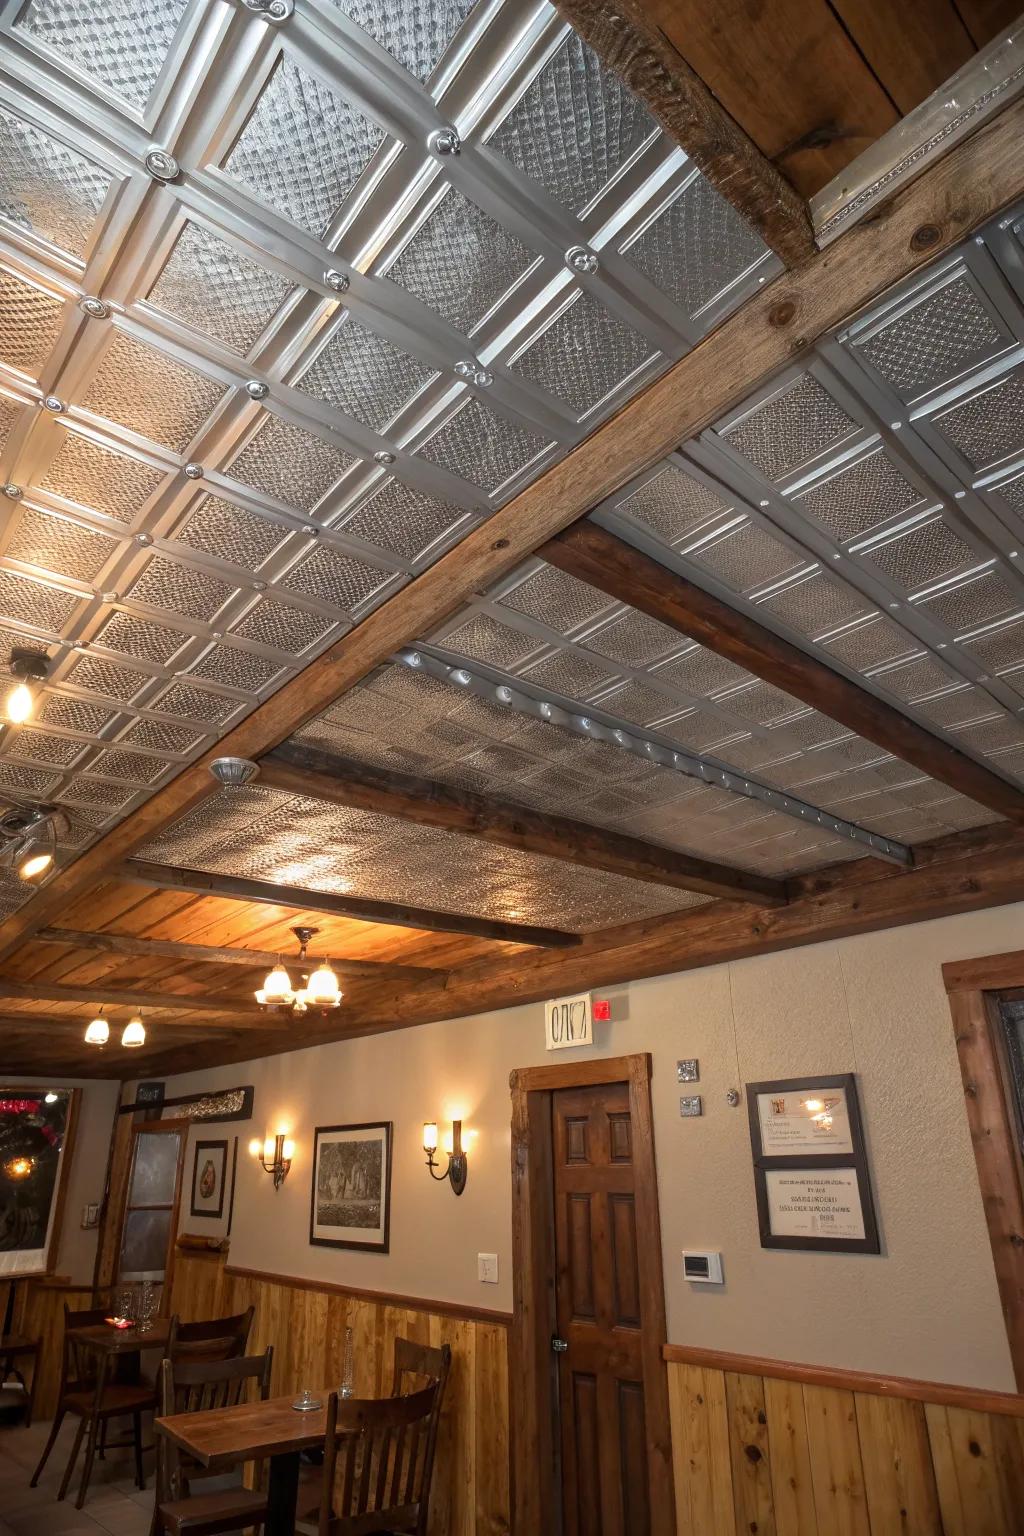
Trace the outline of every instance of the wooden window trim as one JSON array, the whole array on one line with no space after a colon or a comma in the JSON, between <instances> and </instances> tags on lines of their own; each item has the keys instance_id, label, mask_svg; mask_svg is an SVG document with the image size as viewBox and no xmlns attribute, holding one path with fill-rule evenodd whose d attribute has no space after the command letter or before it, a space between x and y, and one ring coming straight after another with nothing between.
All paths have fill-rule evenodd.
<instances>
[{"instance_id":1,"label":"wooden window trim","mask_svg":"<svg viewBox=\"0 0 1024 1536\"><path fill-rule=\"evenodd\" d=\"M1007 1079L994 993L1024 987L1024 955L1023 951L943 965L943 979L948 993L972 1142L1017 1389L1024 1392L1024 1174Z\"/></svg>"},{"instance_id":2,"label":"wooden window trim","mask_svg":"<svg viewBox=\"0 0 1024 1536\"><path fill-rule=\"evenodd\" d=\"M510 1379L519 1385L511 1393L512 1530L520 1536L553 1536L562 1531L554 1361L549 1342L555 1328L553 1184L551 1160L552 1094L559 1089L627 1082L633 1130L637 1247L644 1320L642 1349L652 1536L675 1536L675 1523L667 1371L661 1354L666 1343L664 1284L650 1086L652 1064L649 1052L620 1057L552 1064L514 1071L510 1078L512 1101L513 1265L513 1311L510 1335Z\"/></svg>"},{"instance_id":3,"label":"wooden window trim","mask_svg":"<svg viewBox=\"0 0 1024 1536\"><path fill-rule=\"evenodd\" d=\"M124 1229L129 1209L171 1209L168 1245L161 1297L169 1299L173 1282L184 1168L188 1144L188 1129L194 1122L187 1119L167 1119L135 1122L131 1124L129 1141L126 1151L126 1167L114 1254L113 1285L119 1282ZM130 1191L138 1138L141 1133L150 1134L180 1134L181 1138L177 1162L173 1198L169 1204L137 1206L129 1204Z\"/></svg>"}]
</instances>

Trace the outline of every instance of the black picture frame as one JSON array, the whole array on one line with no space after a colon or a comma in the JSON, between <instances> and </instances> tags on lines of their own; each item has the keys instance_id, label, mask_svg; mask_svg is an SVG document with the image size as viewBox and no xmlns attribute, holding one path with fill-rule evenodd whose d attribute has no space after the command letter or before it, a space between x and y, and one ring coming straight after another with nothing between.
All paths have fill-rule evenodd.
<instances>
[{"instance_id":1,"label":"black picture frame","mask_svg":"<svg viewBox=\"0 0 1024 1536\"><path fill-rule=\"evenodd\" d=\"M390 1219L393 1122L353 1123L315 1128L311 1176L310 1209L310 1244L386 1254L390 1248ZM322 1157L327 1148L361 1144L366 1142L378 1142L381 1148L381 1165L378 1192L378 1219L374 1228L375 1238L363 1240L358 1234L363 1228L362 1224L324 1221L330 1209L330 1197L325 1197L320 1179ZM366 1199L365 1195L343 1193L333 1199L344 1207L355 1206ZM332 1226L338 1235L330 1235ZM346 1171L339 1167L339 1176Z\"/></svg>"},{"instance_id":2,"label":"black picture frame","mask_svg":"<svg viewBox=\"0 0 1024 1536\"><path fill-rule=\"evenodd\" d=\"M874 1203L855 1073L843 1073L749 1083L746 1088L756 1199L761 1246L766 1249L878 1254L882 1251ZM830 1170L852 1171L855 1175L864 1232L863 1238L774 1234L771 1229L767 1174L774 1171L820 1173ZM783 1095L803 1092L814 1089L842 1089L845 1098L852 1150L847 1152L802 1152L789 1155L766 1155L763 1147L758 1101L760 1095Z\"/></svg>"},{"instance_id":3,"label":"black picture frame","mask_svg":"<svg viewBox=\"0 0 1024 1536\"><path fill-rule=\"evenodd\" d=\"M191 1190L190 1216L204 1219L222 1219L224 1211L225 1189L228 1171L228 1139L204 1140L195 1142ZM220 1154L220 1173L218 1197L216 1207L197 1205L197 1198L201 1198L197 1189L202 1158L205 1153L207 1156Z\"/></svg>"}]
</instances>

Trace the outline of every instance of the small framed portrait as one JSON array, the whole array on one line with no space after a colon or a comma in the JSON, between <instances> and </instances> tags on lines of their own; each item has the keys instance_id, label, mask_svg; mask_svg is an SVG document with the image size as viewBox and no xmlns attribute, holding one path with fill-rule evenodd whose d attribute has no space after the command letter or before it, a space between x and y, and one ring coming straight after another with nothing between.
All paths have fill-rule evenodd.
<instances>
[{"instance_id":1,"label":"small framed portrait","mask_svg":"<svg viewBox=\"0 0 1024 1536\"><path fill-rule=\"evenodd\" d=\"M315 1128L311 1200L310 1243L386 1253L389 1247L392 1122L381 1122Z\"/></svg>"},{"instance_id":2,"label":"small framed portrait","mask_svg":"<svg viewBox=\"0 0 1024 1536\"><path fill-rule=\"evenodd\" d=\"M193 1216L217 1219L223 1217L228 1148L228 1140L202 1140L195 1142L190 1213Z\"/></svg>"}]
</instances>

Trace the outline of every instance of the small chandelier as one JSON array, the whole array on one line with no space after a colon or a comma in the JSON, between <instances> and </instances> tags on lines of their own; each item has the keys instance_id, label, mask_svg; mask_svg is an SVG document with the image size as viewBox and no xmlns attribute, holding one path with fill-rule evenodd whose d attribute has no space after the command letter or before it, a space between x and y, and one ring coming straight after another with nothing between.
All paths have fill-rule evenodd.
<instances>
[{"instance_id":1,"label":"small chandelier","mask_svg":"<svg viewBox=\"0 0 1024 1536\"><path fill-rule=\"evenodd\" d=\"M340 1004L343 996L336 974L326 961L320 962L312 973L303 977L304 985L298 989L293 989L288 971L280 961L266 976L262 988L256 991L255 996L259 1006L300 1015L312 1008L324 1013ZM307 926L297 926L292 929L300 945L299 958L300 964L307 959L307 946L320 930Z\"/></svg>"}]
</instances>

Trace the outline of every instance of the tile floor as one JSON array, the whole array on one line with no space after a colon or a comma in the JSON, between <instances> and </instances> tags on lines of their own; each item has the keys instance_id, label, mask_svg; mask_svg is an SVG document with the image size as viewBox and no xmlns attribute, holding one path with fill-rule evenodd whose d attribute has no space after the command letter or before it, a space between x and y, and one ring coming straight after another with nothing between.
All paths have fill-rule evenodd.
<instances>
[{"instance_id":1,"label":"tile floor","mask_svg":"<svg viewBox=\"0 0 1024 1536\"><path fill-rule=\"evenodd\" d=\"M50 1429L49 1422L40 1422L27 1429L21 1424L0 1424L0 1536L148 1536L153 1502L153 1451L145 1455L146 1491L140 1491L135 1485L131 1450L109 1449L105 1461L96 1460L84 1508L76 1511L77 1475L73 1478L66 1500L57 1503L56 1495L75 1433L75 1421L69 1416L65 1421L38 1486L31 1489L29 1481ZM144 1439L147 1444L153 1438L147 1428ZM82 1459L80 1454L76 1474L81 1471Z\"/></svg>"}]
</instances>

